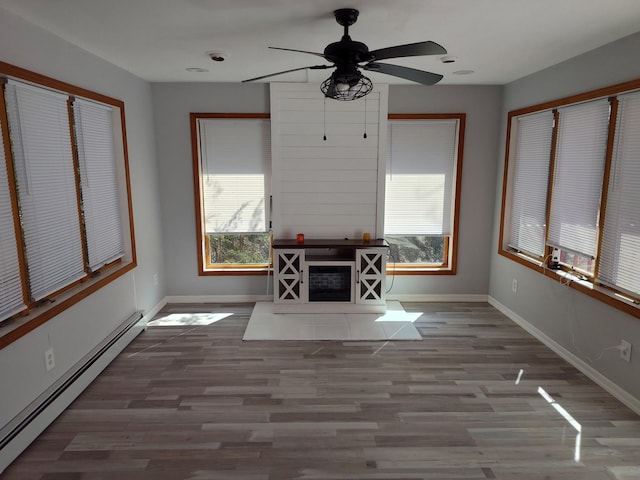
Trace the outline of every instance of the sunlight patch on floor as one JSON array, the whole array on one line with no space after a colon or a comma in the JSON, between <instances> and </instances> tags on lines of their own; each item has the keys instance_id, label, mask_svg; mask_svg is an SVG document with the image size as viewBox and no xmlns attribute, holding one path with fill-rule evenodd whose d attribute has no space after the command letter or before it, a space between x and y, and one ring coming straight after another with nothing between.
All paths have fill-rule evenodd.
<instances>
[{"instance_id":1,"label":"sunlight patch on floor","mask_svg":"<svg viewBox=\"0 0 640 480\"><path fill-rule=\"evenodd\" d=\"M148 326L178 326L201 325L210 325L230 316L234 313L176 313L153 319L147 323Z\"/></svg>"}]
</instances>

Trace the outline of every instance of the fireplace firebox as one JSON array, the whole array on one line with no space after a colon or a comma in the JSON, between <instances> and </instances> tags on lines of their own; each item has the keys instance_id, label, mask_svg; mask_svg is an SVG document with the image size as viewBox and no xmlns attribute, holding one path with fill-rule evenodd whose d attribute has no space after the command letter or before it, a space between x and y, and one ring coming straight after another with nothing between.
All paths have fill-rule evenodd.
<instances>
[{"instance_id":1,"label":"fireplace firebox","mask_svg":"<svg viewBox=\"0 0 640 480\"><path fill-rule=\"evenodd\" d=\"M351 274L352 268L347 265L331 265L327 266L323 265L308 265L308 302L351 302Z\"/></svg>"}]
</instances>

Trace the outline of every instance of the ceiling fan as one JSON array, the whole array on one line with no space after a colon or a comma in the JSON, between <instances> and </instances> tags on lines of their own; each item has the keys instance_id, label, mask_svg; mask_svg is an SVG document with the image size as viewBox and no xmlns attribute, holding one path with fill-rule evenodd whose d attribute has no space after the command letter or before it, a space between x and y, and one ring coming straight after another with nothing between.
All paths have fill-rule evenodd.
<instances>
[{"instance_id":1,"label":"ceiling fan","mask_svg":"<svg viewBox=\"0 0 640 480\"><path fill-rule=\"evenodd\" d=\"M344 34L340 41L329 44L325 49L323 53L319 53L287 48L269 47L273 49L305 53L318 56L332 63L332 65L315 65L292 69L248 79L242 82L249 82L296 71L308 69L317 70L321 69L336 68L331 76L321 84L321 90L326 97L338 100L354 100L370 93L373 87L371 80L362 74L360 69L394 76L426 85L433 85L442 79L443 75L402 66L382 63L376 61L392 58L428 55L443 55L447 53L446 49L435 42L427 41L389 47L370 51L365 44L351 39L348 31L349 27L355 23L359 14L358 10L345 8L333 11L337 23L344 27Z\"/></svg>"}]
</instances>

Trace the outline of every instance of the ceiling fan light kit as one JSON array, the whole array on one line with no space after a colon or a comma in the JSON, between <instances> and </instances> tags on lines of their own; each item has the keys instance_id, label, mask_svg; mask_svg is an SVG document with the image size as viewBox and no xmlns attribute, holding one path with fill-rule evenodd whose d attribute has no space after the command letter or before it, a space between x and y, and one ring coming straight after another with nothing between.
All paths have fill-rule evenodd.
<instances>
[{"instance_id":1,"label":"ceiling fan light kit","mask_svg":"<svg viewBox=\"0 0 640 480\"><path fill-rule=\"evenodd\" d=\"M336 71L327 79L321 84L320 89L326 97L338 100L346 101L355 100L364 97L372 91L373 85L370 79L358 71L353 75L341 75Z\"/></svg>"},{"instance_id":2,"label":"ceiling fan light kit","mask_svg":"<svg viewBox=\"0 0 640 480\"><path fill-rule=\"evenodd\" d=\"M434 42L428 41L396 46L370 51L364 43L351 40L348 31L349 27L355 23L359 14L358 10L352 9L338 9L333 12L337 23L344 27L344 33L340 41L329 44L322 53L275 47L268 47L274 49L311 54L325 59L334 65L317 65L293 69L244 80L245 83L291 72L308 69L319 69L336 68L331 76L322 83L320 88L325 97L345 101L355 100L364 97L372 91L373 85L370 79L362 74L360 69L385 74L412 81L425 85L432 85L443 79L442 75L402 66L376 62L378 61L393 58L429 55L446 55L447 51L440 45Z\"/></svg>"}]
</instances>

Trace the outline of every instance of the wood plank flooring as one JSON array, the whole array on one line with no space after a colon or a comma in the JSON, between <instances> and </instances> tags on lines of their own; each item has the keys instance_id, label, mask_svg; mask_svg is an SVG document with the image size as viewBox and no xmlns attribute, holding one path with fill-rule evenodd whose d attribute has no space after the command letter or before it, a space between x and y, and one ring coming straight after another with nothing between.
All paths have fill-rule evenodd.
<instances>
[{"instance_id":1,"label":"wood plank flooring","mask_svg":"<svg viewBox=\"0 0 640 480\"><path fill-rule=\"evenodd\" d=\"M623 480L640 479L640 418L486 303L402 303L407 311L423 312L416 324L424 339L417 341L344 342L328 341L241 341L252 305L167 305L164 312L226 312L234 314L208 326L150 327L133 342L77 400L3 473L2 480L278 480L289 479L312 480L454 480L501 479Z\"/></svg>"}]
</instances>

